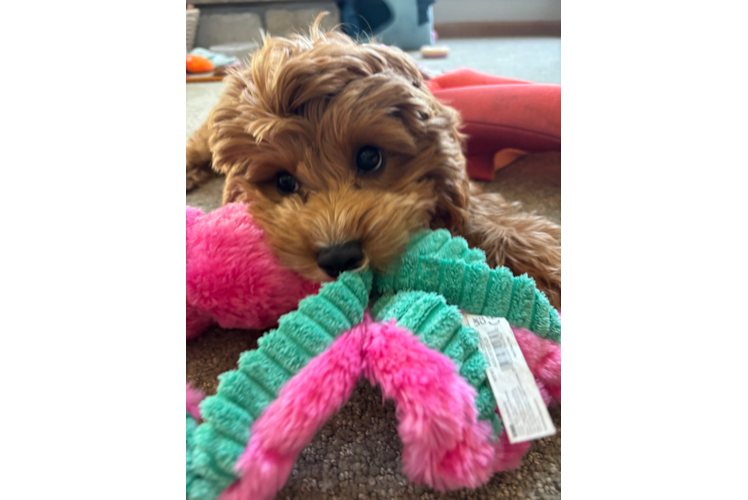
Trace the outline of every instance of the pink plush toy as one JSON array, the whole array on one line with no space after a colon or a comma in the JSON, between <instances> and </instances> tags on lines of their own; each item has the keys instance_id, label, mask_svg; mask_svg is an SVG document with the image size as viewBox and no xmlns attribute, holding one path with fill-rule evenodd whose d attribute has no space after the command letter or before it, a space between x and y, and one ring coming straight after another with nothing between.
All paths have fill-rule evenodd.
<instances>
[{"instance_id":1,"label":"pink plush toy","mask_svg":"<svg viewBox=\"0 0 748 500\"><path fill-rule=\"evenodd\" d=\"M265 329L273 325L280 316L295 309L301 299L318 291L319 284L310 282L281 266L269 250L264 240L262 230L255 225L243 204L232 203L206 215L197 208L187 207L186 212L186 339L196 337L212 324L216 323L225 328L252 329Z\"/></svg>"},{"instance_id":2,"label":"pink plush toy","mask_svg":"<svg viewBox=\"0 0 748 500\"><path fill-rule=\"evenodd\" d=\"M362 376L381 386L384 396L395 400L403 449L403 471L412 481L425 483L440 490L477 487L489 480L494 472L518 467L531 443L510 444L504 431L495 442L491 437L491 424L478 420L475 389L461 376L458 368L448 356L423 344L420 339L394 321L375 322L367 311L362 322L342 334L280 387L275 399L250 420L251 429L237 427L236 419L221 421L237 396L203 408L203 395L187 387L188 437L188 497L198 499L270 499L283 486L299 453L324 423L343 405ZM255 225L243 204L230 204L208 214L187 206L187 339L195 337L215 322L226 328L263 329L273 325L283 315L298 308L300 299L319 293L321 287L280 266L264 242L261 228ZM522 328L512 328L546 403L560 402L560 345ZM220 446L209 443L202 448L214 450L213 462L234 453L216 479L190 472L199 469L200 456L191 457L190 419L211 418L205 411L220 408L220 414L214 414L214 427L224 426L221 432L249 437L242 448L236 449L236 441L228 440ZM195 441L210 432L195 432Z\"/></svg>"}]
</instances>

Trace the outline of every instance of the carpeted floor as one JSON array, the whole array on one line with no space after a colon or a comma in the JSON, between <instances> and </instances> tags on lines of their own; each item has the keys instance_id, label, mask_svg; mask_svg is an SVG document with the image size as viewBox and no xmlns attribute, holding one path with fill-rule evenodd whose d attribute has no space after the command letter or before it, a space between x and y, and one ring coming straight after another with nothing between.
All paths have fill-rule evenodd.
<instances>
[{"instance_id":1,"label":"carpeted floor","mask_svg":"<svg viewBox=\"0 0 748 500\"><path fill-rule=\"evenodd\" d=\"M300 456L286 485L278 495L278 499L431 499L438 498L559 500L561 487L561 409L556 407L551 413L558 430L557 435L535 442L519 470L496 474L489 483L480 489L441 494L426 487L410 485L401 472L401 445L397 435L394 405L388 402L383 405L379 390L362 381L349 402L321 430ZM555 51L561 40L553 39L545 44L545 70L542 66L533 74L533 63L543 51L537 39L512 39L510 43L504 40L448 41L443 42L459 42L460 50L477 56L462 64L444 65L441 69L469 66L482 71L531 80L560 83L560 65ZM487 185L486 189L500 191L509 199L520 201L528 208L561 223L560 153L542 153L524 157L498 173L495 181ZM222 329L215 327L187 344L186 377L188 382L209 394L216 392L218 374L234 368L240 352L256 347L256 341L261 332ZM200 125L217 99L221 83L187 84L187 136ZM217 178L187 196L187 204L209 211L220 206L223 178ZM501 47L511 47L516 72L500 71ZM434 61L426 69L440 70ZM454 47L451 56L460 53ZM527 62L524 73L522 61Z\"/></svg>"}]
</instances>

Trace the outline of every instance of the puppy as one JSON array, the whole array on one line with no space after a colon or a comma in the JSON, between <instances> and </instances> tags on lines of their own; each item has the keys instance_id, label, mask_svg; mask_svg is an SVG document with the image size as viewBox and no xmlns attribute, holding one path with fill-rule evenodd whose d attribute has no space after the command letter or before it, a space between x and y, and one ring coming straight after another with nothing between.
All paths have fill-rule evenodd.
<instances>
[{"instance_id":1,"label":"puppy","mask_svg":"<svg viewBox=\"0 0 748 500\"><path fill-rule=\"evenodd\" d=\"M187 189L195 188L213 175L210 168L227 176L222 202L250 201L249 211L265 231L272 250L283 264L312 280L323 281L335 278L340 272L370 265L381 270L405 247L411 233L423 227L445 228L485 251L490 266L506 265L516 274L529 274L557 308L561 302L561 227L533 214L523 213L518 204L507 202L499 193L482 194L468 181L458 112L438 102L425 86L423 76L412 59L398 48L357 44L343 33L320 31L319 17L307 36L286 38L266 37L263 46L254 53L248 68L230 73L219 101L204 124L188 139L186 155Z\"/></svg>"}]
</instances>

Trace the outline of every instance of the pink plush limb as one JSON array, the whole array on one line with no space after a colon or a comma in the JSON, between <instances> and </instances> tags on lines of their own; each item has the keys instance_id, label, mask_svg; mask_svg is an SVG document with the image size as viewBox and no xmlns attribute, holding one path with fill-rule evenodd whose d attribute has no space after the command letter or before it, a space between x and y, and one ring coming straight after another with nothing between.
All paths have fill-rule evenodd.
<instances>
[{"instance_id":1,"label":"pink plush limb","mask_svg":"<svg viewBox=\"0 0 748 500\"><path fill-rule=\"evenodd\" d=\"M206 329L213 321L210 316L196 307L187 300L186 305L186 338L188 339L196 337ZM188 245L191 238L192 228L195 223L204 213L199 209L190 206L186 206L186 236Z\"/></svg>"},{"instance_id":2,"label":"pink plush limb","mask_svg":"<svg viewBox=\"0 0 748 500\"><path fill-rule=\"evenodd\" d=\"M403 455L403 472L414 482L427 484L441 491L466 487L476 488L490 479L494 450L490 438L491 432L489 423L477 421L477 412L474 402L477 393L458 373L454 364L448 357L425 346L409 331L390 323L372 324L364 350L364 372L370 381L381 385L384 397L393 399L397 404L398 430L404 446Z\"/></svg>"},{"instance_id":3,"label":"pink plush limb","mask_svg":"<svg viewBox=\"0 0 748 500\"><path fill-rule=\"evenodd\" d=\"M235 467L241 478L223 493L219 500L260 500L273 498L286 482L297 456L329 418L348 400L362 372L362 348L369 320L363 322L339 337L328 350L316 357L282 388L277 399L268 406L252 427L252 434L246 450L239 459Z\"/></svg>"},{"instance_id":4,"label":"pink plush limb","mask_svg":"<svg viewBox=\"0 0 748 500\"><path fill-rule=\"evenodd\" d=\"M191 304L187 300L186 307L186 339L188 340L198 336L209 326L214 322L212 318L208 314Z\"/></svg>"},{"instance_id":5,"label":"pink plush limb","mask_svg":"<svg viewBox=\"0 0 748 500\"><path fill-rule=\"evenodd\" d=\"M541 338L527 330L512 327L519 346L537 383L546 405L553 403L560 403L561 397L561 346L549 340Z\"/></svg>"},{"instance_id":6,"label":"pink plush limb","mask_svg":"<svg viewBox=\"0 0 748 500\"><path fill-rule=\"evenodd\" d=\"M195 420L199 420L201 417L199 406L199 403L204 399L205 395L201 392L195 389L191 388L189 384L186 384L186 410Z\"/></svg>"},{"instance_id":7,"label":"pink plush limb","mask_svg":"<svg viewBox=\"0 0 748 500\"><path fill-rule=\"evenodd\" d=\"M232 203L204 215L198 210L187 207L186 258L186 289L188 325L188 337L198 336L210 323L215 322L225 328L263 329L273 326L280 316L295 309L301 299L318 291L319 284L309 282L297 274L283 267L272 254L264 238L264 234L247 212L246 204Z\"/></svg>"},{"instance_id":8,"label":"pink plush limb","mask_svg":"<svg viewBox=\"0 0 748 500\"><path fill-rule=\"evenodd\" d=\"M505 430L501 435L499 439L495 444L495 453L493 463L493 471L497 472L516 469L520 466L522 459L532 445L532 441L510 444Z\"/></svg>"},{"instance_id":9,"label":"pink plush limb","mask_svg":"<svg viewBox=\"0 0 748 500\"><path fill-rule=\"evenodd\" d=\"M205 214L203 211L197 208L186 206L186 220L187 236L189 236L190 229L198 218Z\"/></svg>"}]
</instances>

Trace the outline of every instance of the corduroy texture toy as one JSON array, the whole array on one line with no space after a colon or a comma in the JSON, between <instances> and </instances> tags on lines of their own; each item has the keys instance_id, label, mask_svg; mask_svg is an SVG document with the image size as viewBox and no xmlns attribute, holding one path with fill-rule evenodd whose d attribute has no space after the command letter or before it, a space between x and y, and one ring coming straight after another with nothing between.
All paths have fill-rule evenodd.
<instances>
[{"instance_id":1,"label":"corduroy texture toy","mask_svg":"<svg viewBox=\"0 0 748 500\"><path fill-rule=\"evenodd\" d=\"M319 428L343 405L362 375L382 386L383 396L394 399L398 407L399 433L402 439L404 472L415 482L424 482L440 490L481 486L496 471L516 467L530 444L508 444L485 373L486 363L478 348L477 332L461 324L462 312L506 317L514 326L530 328L535 334L515 328L515 334L547 402L560 398L560 322L557 314L529 277L513 277L507 269L489 269L481 250L469 249L465 241L442 230L419 232L399 260L387 273L346 273L299 302L297 309L280 318L277 328L260 338L257 349L241 355L237 370L221 374L217 394L201 401L202 396L187 388L187 498L204 500L272 498L285 482L297 456ZM231 321L235 327L256 328L288 307L289 282L272 285L260 274L262 270L287 278L262 242L261 234L242 205L232 203L204 217L194 209L187 208L188 338L199 334L201 325ZM266 287L281 289L287 295L269 293L264 301L252 297L245 307L223 295L211 302L210 292L231 277L244 280L236 293L243 298ZM228 253L235 257L248 256L262 267L230 259L225 270L219 264L224 235L229 239ZM201 262L204 273L197 272L194 260ZM202 245L200 252L190 246L191 241ZM207 260L201 253L207 249L213 251ZM372 297L371 315L366 311Z\"/></svg>"}]
</instances>

